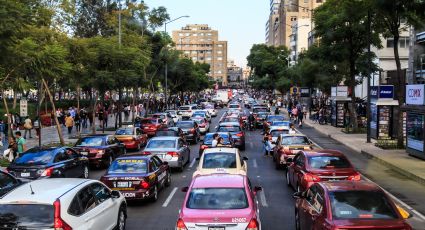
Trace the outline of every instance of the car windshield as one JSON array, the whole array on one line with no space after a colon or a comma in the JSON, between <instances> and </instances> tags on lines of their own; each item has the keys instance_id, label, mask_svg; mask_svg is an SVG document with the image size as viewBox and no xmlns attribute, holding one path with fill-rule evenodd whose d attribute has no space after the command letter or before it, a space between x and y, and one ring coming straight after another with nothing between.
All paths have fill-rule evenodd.
<instances>
[{"instance_id":1,"label":"car windshield","mask_svg":"<svg viewBox=\"0 0 425 230\"><path fill-rule=\"evenodd\" d=\"M156 132L156 136L178 136L178 133L176 131L172 130L160 130Z\"/></svg>"},{"instance_id":2,"label":"car windshield","mask_svg":"<svg viewBox=\"0 0 425 230\"><path fill-rule=\"evenodd\" d=\"M191 122L178 122L176 126L183 129L192 128L193 128L193 123Z\"/></svg>"},{"instance_id":3,"label":"car windshield","mask_svg":"<svg viewBox=\"0 0 425 230\"><path fill-rule=\"evenodd\" d=\"M77 141L76 146L100 146L104 145L104 137L84 137L82 138L81 138Z\"/></svg>"},{"instance_id":4,"label":"car windshield","mask_svg":"<svg viewBox=\"0 0 425 230\"><path fill-rule=\"evenodd\" d=\"M273 121L271 125L274 126L288 126L289 128L290 123L286 121Z\"/></svg>"},{"instance_id":5,"label":"car windshield","mask_svg":"<svg viewBox=\"0 0 425 230\"><path fill-rule=\"evenodd\" d=\"M193 188L190 192L186 205L187 208L192 209L209 209L214 210L237 209L244 209L249 207L246 194L244 188Z\"/></svg>"},{"instance_id":6,"label":"car windshield","mask_svg":"<svg viewBox=\"0 0 425 230\"><path fill-rule=\"evenodd\" d=\"M239 126L219 126L217 131L220 132L240 132L241 130Z\"/></svg>"},{"instance_id":7,"label":"car windshield","mask_svg":"<svg viewBox=\"0 0 425 230\"><path fill-rule=\"evenodd\" d=\"M239 122L239 119L236 117L228 117L224 119L223 122Z\"/></svg>"},{"instance_id":8,"label":"car windshield","mask_svg":"<svg viewBox=\"0 0 425 230\"><path fill-rule=\"evenodd\" d=\"M338 168L350 168L351 166L347 159L345 157L335 156L313 156L308 158L308 161L311 168L318 169Z\"/></svg>"},{"instance_id":9,"label":"car windshield","mask_svg":"<svg viewBox=\"0 0 425 230\"><path fill-rule=\"evenodd\" d=\"M165 148L175 148L176 142L175 140L153 140L151 139L147 145L146 149L147 148L160 148L158 149Z\"/></svg>"},{"instance_id":10,"label":"car windshield","mask_svg":"<svg viewBox=\"0 0 425 230\"><path fill-rule=\"evenodd\" d=\"M0 204L0 222L9 224L14 226L25 226L25 229L29 228L34 229L50 229L54 222L54 210L53 205L35 204ZM15 228L18 229L22 229L19 227Z\"/></svg>"},{"instance_id":11,"label":"car windshield","mask_svg":"<svg viewBox=\"0 0 425 230\"><path fill-rule=\"evenodd\" d=\"M394 209L391 205L390 202L383 192L377 191L337 191L329 194L333 217L336 219L394 219L398 218L398 217Z\"/></svg>"},{"instance_id":12,"label":"car windshield","mask_svg":"<svg viewBox=\"0 0 425 230\"><path fill-rule=\"evenodd\" d=\"M203 124L204 122L204 120L202 119L191 119L194 121L198 124Z\"/></svg>"},{"instance_id":13,"label":"car windshield","mask_svg":"<svg viewBox=\"0 0 425 230\"><path fill-rule=\"evenodd\" d=\"M114 161L108 170L108 173L139 173L143 174L147 173L147 164L146 160L142 159L119 159L115 161Z\"/></svg>"},{"instance_id":14,"label":"car windshield","mask_svg":"<svg viewBox=\"0 0 425 230\"><path fill-rule=\"evenodd\" d=\"M23 153L20 157L16 158L16 159L14 163L20 165L42 165L50 163L53 161L55 155L55 151L53 150L37 150L31 151L33 150L27 150L29 151Z\"/></svg>"},{"instance_id":15,"label":"car windshield","mask_svg":"<svg viewBox=\"0 0 425 230\"><path fill-rule=\"evenodd\" d=\"M303 136L286 136L288 137L283 137L281 143L283 145L308 145L309 143L309 139Z\"/></svg>"},{"instance_id":16,"label":"car windshield","mask_svg":"<svg viewBox=\"0 0 425 230\"><path fill-rule=\"evenodd\" d=\"M116 135L133 135L133 129L118 129L115 134Z\"/></svg>"},{"instance_id":17,"label":"car windshield","mask_svg":"<svg viewBox=\"0 0 425 230\"><path fill-rule=\"evenodd\" d=\"M254 108L253 111L254 113L263 112L268 112L268 109L266 108Z\"/></svg>"},{"instance_id":18,"label":"car windshield","mask_svg":"<svg viewBox=\"0 0 425 230\"><path fill-rule=\"evenodd\" d=\"M17 181L12 177L6 174L7 173L1 173L0 171L0 197L4 195L4 193L8 191L12 188L17 185Z\"/></svg>"},{"instance_id":19,"label":"car windshield","mask_svg":"<svg viewBox=\"0 0 425 230\"><path fill-rule=\"evenodd\" d=\"M218 152L214 152L216 153L210 153L204 154L203 167L203 168L207 169L222 168L236 168L236 154L234 153Z\"/></svg>"},{"instance_id":20,"label":"car windshield","mask_svg":"<svg viewBox=\"0 0 425 230\"><path fill-rule=\"evenodd\" d=\"M271 136L273 137L277 137L282 134L288 134L289 132L289 130L273 130L271 131L270 132Z\"/></svg>"},{"instance_id":21,"label":"car windshield","mask_svg":"<svg viewBox=\"0 0 425 230\"><path fill-rule=\"evenodd\" d=\"M201 111L203 112L199 111L198 112L194 112L193 114L194 118L196 116L203 116L201 117L206 116L206 112Z\"/></svg>"}]
</instances>

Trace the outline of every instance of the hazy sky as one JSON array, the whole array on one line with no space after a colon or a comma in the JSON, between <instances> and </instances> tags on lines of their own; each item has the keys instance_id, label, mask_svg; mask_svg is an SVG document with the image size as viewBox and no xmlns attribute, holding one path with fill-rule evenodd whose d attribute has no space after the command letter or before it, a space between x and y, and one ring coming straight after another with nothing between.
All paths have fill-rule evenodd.
<instances>
[{"instance_id":1,"label":"hazy sky","mask_svg":"<svg viewBox=\"0 0 425 230\"><path fill-rule=\"evenodd\" d=\"M219 40L228 40L228 60L234 59L237 65L246 66L246 58L249 54L249 51L253 44L264 43L265 39L265 25L269 12L269 0L144 0L149 7L163 6L167 8L171 19L184 15L189 15L189 18L183 18L167 25L167 32L171 35L172 30L178 29L187 24L207 24L214 29L219 31Z\"/></svg>"}]
</instances>

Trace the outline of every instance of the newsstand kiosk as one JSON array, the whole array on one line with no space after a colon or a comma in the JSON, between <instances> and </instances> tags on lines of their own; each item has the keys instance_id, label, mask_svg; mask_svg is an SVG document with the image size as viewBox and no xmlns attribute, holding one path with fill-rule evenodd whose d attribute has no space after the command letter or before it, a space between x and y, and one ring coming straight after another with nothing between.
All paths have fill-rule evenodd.
<instances>
[{"instance_id":1,"label":"newsstand kiosk","mask_svg":"<svg viewBox=\"0 0 425 230\"><path fill-rule=\"evenodd\" d=\"M331 92L331 99L330 97L331 105L331 125L335 127L345 127L347 118L348 104L351 100L352 99L348 97L348 87L346 86L339 86L335 87L332 87Z\"/></svg>"},{"instance_id":2,"label":"newsstand kiosk","mask_svg":"<svg viewBox=\"0 0 425 230\"><path fill-rule=\"evenodd\" d=\"M399 106L398 100L394 100L394 85L382 85L380 86L372 86L370 94L371 98L371 106L370 104L371 112L371 119L370 123L371 131L371 137L375 139L393 139L394 108Z\"/></svg>"},{"instance_id":3,"label":"newsstand kiosk","mask_svg":"<svg viewBox=\"0 0 425 230\"><path fill-rule=\"evenodd\" d=\"M424 124L425 118L425 100L424 95L425 91L425 87L424 83L419 85L406 85L406 105L402 107L402 110L406 112L406 140L407 142L406 147L406 151L408 154L425 160L425 147L424 138L425 128Z\"/></svg>"}]
</instances>

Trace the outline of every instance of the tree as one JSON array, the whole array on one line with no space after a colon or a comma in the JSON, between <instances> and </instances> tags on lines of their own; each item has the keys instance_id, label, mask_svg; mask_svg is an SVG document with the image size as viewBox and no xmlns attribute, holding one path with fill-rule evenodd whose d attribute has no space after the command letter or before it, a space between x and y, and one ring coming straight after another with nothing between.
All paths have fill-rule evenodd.
<instances>
[{"instance_id":1,"label":"tree","mask_svg":"<svg viewBox=\"0 0 425 230\"><path fill-rule=\"evenodd\" d=\"M406 80L404 75L402 72L398 46L401 32L408 30L409 26L417 26L422 24L425 17L424 13L425 3L424 1L410 0L371 0L375 15L374 20L379 26L380 31L385 38L393 37L394 41L394 55L397 72L397 79L396 86L399 105L403 105L405 100L405 84ZM397 142L399 147L403 147L404 143L403 132L403 113L398 113L399 117L398 116Z\"/></svg>"}]
</instances>

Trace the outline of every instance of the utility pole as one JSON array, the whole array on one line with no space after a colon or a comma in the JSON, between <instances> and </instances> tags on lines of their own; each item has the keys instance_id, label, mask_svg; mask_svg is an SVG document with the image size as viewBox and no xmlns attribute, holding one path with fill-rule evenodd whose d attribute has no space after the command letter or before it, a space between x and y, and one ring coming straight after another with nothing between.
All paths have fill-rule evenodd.
<instances>
[{"instance_id":1,"label":"utility pole","mask_svg":"<svg viewBox=\"0 0 425 230\"><path fill-rule=\"evenodd\" d=\"M369 73L369 75L367 78L367 143L371 143L371 96L370 92L371 88L370 86L371 82L370 83L371 73ZM367 20L368 32L368 68L370 72L371 70L371 55L370 57L371 51L371 19L370 10L368 10L368 16Z\"/></svg>"}]
</instances>

